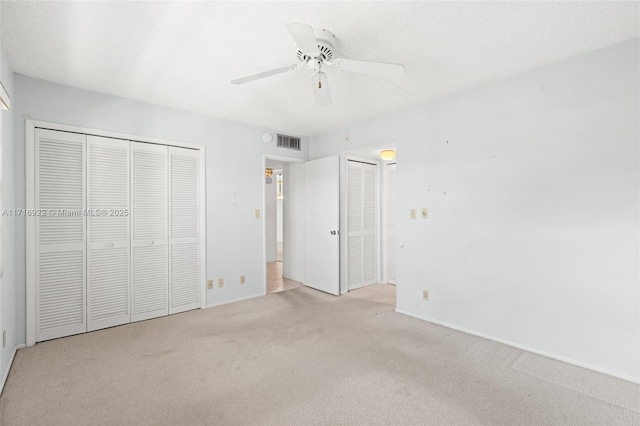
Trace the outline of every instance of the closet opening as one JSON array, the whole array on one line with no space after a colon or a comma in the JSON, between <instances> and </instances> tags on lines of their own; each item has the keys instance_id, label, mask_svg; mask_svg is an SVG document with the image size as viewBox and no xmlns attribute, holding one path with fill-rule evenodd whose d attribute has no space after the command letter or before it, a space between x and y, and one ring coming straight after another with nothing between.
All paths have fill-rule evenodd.
<instances>
[{"instance_id":1,"label":"closet opening","mask_svg":"<svg viewBox=\"0 0 640 426\"><path fill-rule=\"evenodd\" d=\"M200 308L206 305L206 273L204 145L173 142L65 125L26 120L26 208L38 214L27 215L26 330L28 344Z\"/></svg>"}]
</instances>

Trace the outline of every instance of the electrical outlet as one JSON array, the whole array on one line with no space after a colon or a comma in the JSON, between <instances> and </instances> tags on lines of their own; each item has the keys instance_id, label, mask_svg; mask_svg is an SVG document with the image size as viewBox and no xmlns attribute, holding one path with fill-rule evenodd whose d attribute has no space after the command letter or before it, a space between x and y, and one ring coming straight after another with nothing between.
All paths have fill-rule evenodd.
<instances>
[{"instance_id":1,"label":"electrical outlet","mask_svg":"<svg viewBox=\"0 0 640 426\"><path fill-rule=\"evenodd\" d=\"M416 209L412 208L411 210L410 208L410 219L416 219L417 213L416 214Z\"/></svg>"},{"instance_id":2,"label":"electrical outlet","mask_svg":"<svg viewBox=\"0 0 640 426\"><path fill-rule=\"evenodd\" d=\"M428 209L426 208L422 208L422 213L421 211L422 217L422 219L427 219L428 217Z\"/></svg>"},{"instance_id":3,"label":"electrical outlet","mask_svg":"<svg viewBox=\"0 0 640 426\"><path fill-rule=\"evenodd\" d=\"M423 290L422 296L423 300L428 301L429 301L429 291L427 290Z\"/></svg>"},{"instance_id":4,"label":"electrical outlet","mask_svg":"<svg viewBox=\"0 0 640 426\"><path fill-rule=\"evenodd\" d=\"M240 278L240 284L245 284L245 275L241 275Z\"/></svg>"},{"instance_id":5,"label":"electrical outlet","mask_svg":"<svg viewBox=\"0 0 640 426\"><path fill-rule=\"evenodd\" d=\"M207 288L209 289L213 289L214 287L214 281L212 280L208 280L207 283Z\"/></svg>"},{"instance_id":6,"label":"electrical outlet","mask_svg":"<svg viewBox=\"0 0 640 426\"><path fill-rule=\"evenodd\" d=\"M6 345L6 330L3 330L2 337L3 347L2 345L3 349Z\"/></svg>"},{"instance_id":7,"label":"electrical outlet","mask_svg":"<svg viewBox=\"0 0 640 426\"><path fill-rule=\"evenodd\" d=\"M260 209L255 209L254 216L257 219L261 218L260 217Z\"/></svg>"},{"instance_id":8,"label":"electrical outlet","mask_svg":"<svg viewBox=\"0 0 640 426\"><path fill-rule=\"evenodd\" d=\"M219 278L218 281L218 287L220 288L224 287L224 280L223 278Z\"/></svg>"}]
</instances>

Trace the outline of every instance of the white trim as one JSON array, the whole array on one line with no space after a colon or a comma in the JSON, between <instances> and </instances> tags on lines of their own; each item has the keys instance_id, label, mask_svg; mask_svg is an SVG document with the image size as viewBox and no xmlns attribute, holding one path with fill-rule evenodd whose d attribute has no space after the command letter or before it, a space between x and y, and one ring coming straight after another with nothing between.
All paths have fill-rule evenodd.
<instances>
[{"instance_id":1,"label":"white trim","mask_svg":"<svg viewBox=\"0 0 640 426\"><path fill-rule=\"evenodd\" d=\"M34 128L41 128L53 130L64 131L89 135L140 142L179 147L194 149L203 149L203 145L157 138L110 131L63 124L28 119L25 121L32 123Z\"/></svg>"},{"instance_id":2,"label":"white trim","mask_svg":"<svg viewBox=\"0 0 640 426\"><path fill-rule=\"evenodd\" d=\"M289 157L265 154L264 156L266 159L271 160L290 163L301 163L307 161L309 161L302 158Z\"/></svg>"},{"instance_id":3,"label":"white trim","mask_svg":"<svg viewBox=\"0 0 640 426\"><path fill-rule=\"evenodd\" d=\"M3 390L11 368L18 349L21 349L27 346L24 344L18 344L16 345L15 345L5 371L3 375L2 380L0 383L0 394L1 396Z\"/></svg>"},{"instance_id":4,"label":"white trim","mask_svg":"<svg viewBox=\"0 0 640 426\"><path fill-rule=\"evenodd\" d=\"M199 150L201 171L200 180L200 212L201 216L200 233L201 255L200 253L201 276L204 277L201 292L200 309L207 308L206 260L206 149L204 145L122 133L30 119L25 119L25 160L26 182L26 209L35 209L35 166L34 162L35 148L35 129L40 128L131 141ZM35 252L36 248L35 233L35 218L27 215L26 220L26 346L32 346L36 343L35 304Z\"/></svg>"},{"instance_id":5,"label":"white trim","mask_svg":"<svg viewBox=\"0 0 640 426\"><path fill-rule=\"evenodd\" d=\"M382 169L384 169L384 199L382 203L383 217L384 220L382 229L383 231L383 241L382 245L383 249L383 266L384 264L383 282L389 284L396 285L397 277L397 255L396 258L396 279L389 280L388 271L389 252L392 247L389 247L388 234L389 234L388 229L389 191L389 168L392 164L396 166L396 174L397 172L397 162L393 160L386 163ZM397 219L396 222L396 244L393 249L397 251ZM397 173L396 175L396 204L397 202ZM396 217L397 215L397 205L396 207Z\"/></svg>"},{"instance_id":6,"label":"white trim","mask_svg":"<svg viewBox=\"0 0 640 426\"><path fill-rule=\"evenodd\" d=\"M199 149L200 173L199 177L200 181L200 192L199 196L200 208L200 272L201 285L200 306L201 310L207 306L207 247L206 240L207 234L206 225L207 223L206 208L206 148L204 145Z\"/></svg>"},{"instance_id":7,"label":"white trim","mask_svg":"<svg viewBox=\"0 0 640 426\"><path fill-rule=\"evenodd\" d=\"M489 335L433 319L420 315L401 310L396 308L395 312L406 315L435 324L466 333L501 343L512 347L543 356L604 374L635 383L640 383L640 378L614 372L610 370L599 367L569 358L533 348Z\"/></svg>"},{"instance_id":8,"label":"white trim","mask_svg":"<svg viewBox=\"0 0 640 426\"><path fill-rule=\"evenodd\" d=\"M261 216L262 244L262 257L263 279L263 295L267 295L268 289L268 275L266 255L267 251L266 225L267 227L266 218L266 177L264 173L266 169L266 164L268 159L266 155L263 155L262 163L262 167L260 175L260 179L262 192L262 203L261 208L262 212Z\"/></svg>"},{"instance_id":9,"label":"white trim","mask_svg":"<svg viewBox=\"0 0 640 426\"><path fill-rule=\"evenodd\" d=\"M252 299L254 298L263 297L266 295L260 294L255 294L257 295L248 296L234 299L226 301L219 302L211 304L209 304L204 308L206 309L224 305L243 301Z\"/></svg>"},{"instance_id":10,"label":"white trim","mask_svg":"<svg viewBox=\"0 0 640 426\"><path fill-rule=\"evenodd\" d=\"M35 311L35 264L36 252L35 229L35 217L27 215L26 220L26 287L26 345L31 346L35 344L36 338ZM35 123L31 120L25 120L25 133L26 139L25 144L26 194L26 208L29 210L35 210Z\"/></svg>"}]
</instances>

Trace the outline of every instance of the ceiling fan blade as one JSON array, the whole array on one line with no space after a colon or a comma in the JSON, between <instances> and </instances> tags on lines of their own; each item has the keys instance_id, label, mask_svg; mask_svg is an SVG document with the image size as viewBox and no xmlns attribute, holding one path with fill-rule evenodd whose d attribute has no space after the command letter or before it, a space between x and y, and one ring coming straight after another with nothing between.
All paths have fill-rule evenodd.
<instances>
[{"instance_id":1,"label":"ceiling fan blade","mask_svg":"<svg viewBox=\"0 0 640 426\"><path fill-rule=\"evenodd\" d=\"M299 48L303 53L313 57L319 55L320 53L314 32L311 26L301 23L290 23L286 25L287 29Z\"/></svg>"},{"instance_id":2,"label":"ceiling fan blade","mask_svg":"<svg viewBox=\"0 0 640 426\"><path fill-rule=\"evenodd\" d=\"M289 65L266 71L241 78L237 79L231 81L232 84L243 84L252 81L283 73L296 69L298 67L295 65Z\"/></svg>"},{"instance_id":3,"label":"ceiling fan blade","mask_svg":"<svg viewBox=\"0 0 640 426\"><path fill-rule=\"evenodd\" d=\"M314 75L311 79L312 88L314 93L316 104L319 106L329 106L332 102L332 98L328 82L324 73L320 73L319 75Z\"/></svg>"},{"instance_id":4,"label":"ceiling fan blade","mask_svg":"<svg viewBox=\"0 0 640 426\"><path fill-rule=\"evenodd\" d=\"M405 71L404 66L400 64L366 61L341 58L336 60L332 63L339 69L343 71L355 72L365 74L376 75L381 77L394 79L395 78L399 78L403 76Z\"/></svg>"}]
</instances>

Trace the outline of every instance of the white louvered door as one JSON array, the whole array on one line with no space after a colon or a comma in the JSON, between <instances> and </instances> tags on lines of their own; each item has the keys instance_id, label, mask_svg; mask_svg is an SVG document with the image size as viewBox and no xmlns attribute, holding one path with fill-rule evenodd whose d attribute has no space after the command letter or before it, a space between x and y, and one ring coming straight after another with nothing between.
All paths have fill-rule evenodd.
<instances>
[{"instance_id":1,"label":"white louvered door","mask_svg":"<svg viewBox=\"0 0 640 426\"><path fill-rule=\"evenodd\" d=\"M347 230L348 234L347 239L347 268L348 288L352 289L362 285L363 282L362 241L362 171L361 164L353 161L347 161Z\"/></svg>"},{"instance_id":2,"label":"white louvered door","mask_svg":"<svg viewBox=\"0 0 640 426\"><path fill-rule=\"evenodd\" d=\"M169 147L169 275L169 314L200 308L200 249L199 235L200 223L199 213L200 209L199 198L199 151L185 148Z\"/></svg>"},{"instance_id":3,"label":"white louvered door","mask_svg":"<svg viewBox=\"0 0 640 426\"><path fill-rule=\"evenodd\" d=\"M168 314L168 225L167 160L167 146L131 142L131 217L132 235L131 239L132 253L132 321L144 320Z\"/></svg>"},{"instance_id":4,"label":"white louvered door","mask_svg":"<svg viewBox=\"0 0 640 426\"><path fill-rule=\"evenodd\" d=\"M387 166L387 249L387 279L389 283L396 284L397 233L397 215L396 211L397 189L397 183L396 164L394 163Z\"/></svg>"},{"instance_id":5,"label":"white louvered door","mask_svg":"<svg viewBox=\"0 0 640 426\"><path fill-rule=\"evenodd\" d=\"M89 331L131 322L130 307L130 239L129 196L130 190L129 173L129 141L92 136L87 136L87 183L88 207L90 214L87 218L88 248L87 257L87 327Z\"/></svg>"},{"instance_id":6,"label":"white louvered door","mask_svg":"<svg viewBox=\"0 0 640 426\"><path fill-rule=\"evenodd\" d=\"M35 278L35 339L39 341L85 332L87 328L85 308L86 304L85 281L86 263L85 218L83 214L85 207L85 135L41 129L35 129L35 178L34 187L36 216L35 221L36 251L35 256L36 273Z\"/></svg>"},{"instance_id":7,"label":"white louvered door","mask_svg":"<svg viewBox=\"0 0 640 426\"><path fill-rule=\"evenodd\" d=\"M377 282L378 262L378 176L378 165L363 162L348 160L347 165L347 239L347 280L349 289L353 289Z\"/></svg>"}]
</instances>

